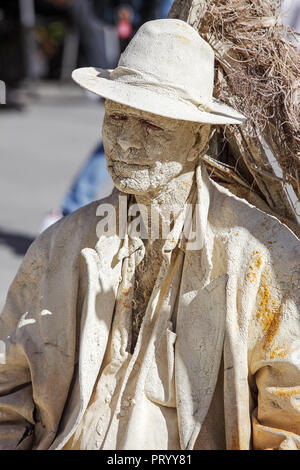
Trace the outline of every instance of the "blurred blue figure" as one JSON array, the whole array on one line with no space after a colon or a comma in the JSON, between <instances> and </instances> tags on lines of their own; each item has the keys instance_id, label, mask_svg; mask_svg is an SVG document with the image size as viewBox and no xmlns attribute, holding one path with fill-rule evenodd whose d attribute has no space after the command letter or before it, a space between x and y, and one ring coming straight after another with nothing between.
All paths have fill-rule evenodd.
<instances>
[{"instance_id":1,"label":"blurred blue figure","mask_svg":"<svg viewBox=\"0 0 300 470\"><path fill-rule=\"evenodd\" d=\"M102 140L80 171L63 201L62 206L62 215L67 215L81 207L100 197L104 197L110 194L113 188L113 184L106 168L106 161Z\"/></svg>"},{"instance_id":2,"label":"blurred blue figure","mask_svg":"<svg viewBox=\"0 0 300 470\"><path fill-rule=\"evenodd\" d=\"M158 3L156 14L157 19L164 18L165 18L169 15L168 14L173 2L173 0L159 0Z\"/></svg>"}]
</instances>

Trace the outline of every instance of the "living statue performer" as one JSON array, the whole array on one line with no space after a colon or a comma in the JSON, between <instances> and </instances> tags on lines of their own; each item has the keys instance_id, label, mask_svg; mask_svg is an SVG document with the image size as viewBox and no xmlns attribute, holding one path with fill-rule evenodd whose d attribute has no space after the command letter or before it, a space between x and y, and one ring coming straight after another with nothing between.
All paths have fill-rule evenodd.
<instances>
[{"instance_id":1,"label":"living statue performer","mask_svg":"<svg viewBox=\"0 0 300 470\"><path fill-rule=\"evenodd\" d=\"M2 359L0 369L0 441L2 449L153 449L300 449L300 328L297 301L299 277L299 245L297 237L277 219L232 194L209 177L202 163L215 125L242 124L245 119L238 112L213 98L214 55L212 49L191 26L180 19L149 21L140 28L121 57L117 68L112 71L90 68L75 70L73 77L81 86L106 98L103 138L108 168L116 188L110 197L90 204L64 218L40 235L30 248L10 288L0 322Z\"/></svg>"}]
</instances>

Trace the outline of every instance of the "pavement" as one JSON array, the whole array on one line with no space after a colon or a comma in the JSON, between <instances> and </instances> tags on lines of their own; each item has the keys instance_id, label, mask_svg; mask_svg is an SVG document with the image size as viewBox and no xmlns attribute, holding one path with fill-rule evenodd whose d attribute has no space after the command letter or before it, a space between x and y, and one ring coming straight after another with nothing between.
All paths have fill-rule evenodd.
<instances>
[{"instance_id":1,"label":"pavement","mask_svg":"<svg viewBox=\"0 0 300 470\"><path fill-rule=\"evenodd\" d=\"M0 275L0 312L4 304L8 288L29 246L39 233L43 219L51 209L59 210L62 199L72 180L100 138L104 111L103 102L91 100L77 85L67 84L44 83L37 85L26 109L22 112L0 109Z\"/></svg>"}]
</instances>

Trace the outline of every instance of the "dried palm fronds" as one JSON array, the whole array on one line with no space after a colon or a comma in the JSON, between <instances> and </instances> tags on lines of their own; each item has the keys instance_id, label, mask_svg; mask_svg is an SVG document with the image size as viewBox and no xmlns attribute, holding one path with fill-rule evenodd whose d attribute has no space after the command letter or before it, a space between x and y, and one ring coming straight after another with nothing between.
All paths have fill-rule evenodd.
<instances>
[{"instance_id":1,"label":"dried palm fronds","mask_svg":"<svg viewBox=\"0 0 300 470\"><path fill-rule=\"evenodd\" d=\"M293 32L281 23L281 9L279 0L175 0L169 16L183 19L193 26L215 51L215 97L236 108L248 118L246 123L241 126L234 125L225 127L216 137L215 146L217 150L205 160L206 166L227 183L233 182L244 188L248 185L249 191L254 192L266 201L271 212L277 216L298 234L300 230L297 221L296 205L300 197L300 56L290 40Z\"/></svg>"}]
</instances>

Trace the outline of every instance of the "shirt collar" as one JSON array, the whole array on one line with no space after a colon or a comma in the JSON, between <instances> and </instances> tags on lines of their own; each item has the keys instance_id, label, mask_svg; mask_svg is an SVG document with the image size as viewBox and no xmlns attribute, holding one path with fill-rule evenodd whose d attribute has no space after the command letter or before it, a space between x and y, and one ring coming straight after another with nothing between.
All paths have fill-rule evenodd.
<instances>
[{"instance_id":1,"label":"shirt collar","mask_svg":"<svg viewBox=\"0 0 300 470\"><path fill-rule=\"evenodd\" d=\"M212 268L212 251L213 239L208 221L211 189L211 184L205 168L200 164L196 169L196 182L191 199L191 203L189 208L192 212L192 217L187 214L188 205L178 214L173 227L167 236L164 244L162 250L163 255L169 257L176 246L185 251L190 250L201 251L201 263L204 270L203 283L204 288L210 281L210 275ZM123 243L117 255L120 261L126 257L135 255L137 264L143 259L145 252L145 247L142 239L137 236L132 236L128 233L129 227L129 221L127 221L127 229ZM192 220L194 220L194 227L196 227L196 233L195 242L191 242L191 236L186 236L189 232L188 226L183 230L186 224L190 224L190 230L192 230ZM127 195L128 207L133 197Z\"/></svg>"}]
</instances>

